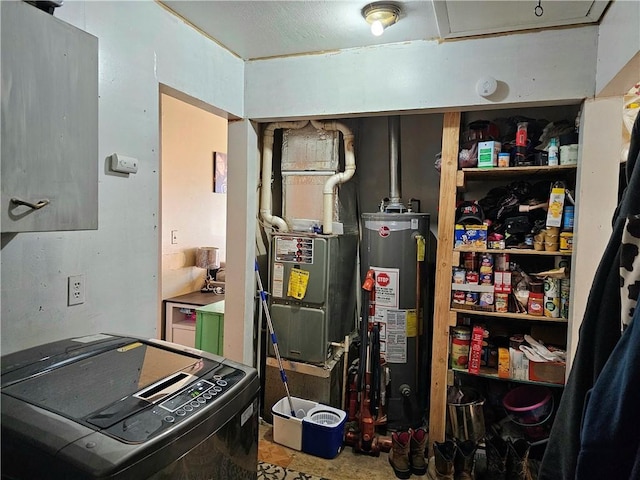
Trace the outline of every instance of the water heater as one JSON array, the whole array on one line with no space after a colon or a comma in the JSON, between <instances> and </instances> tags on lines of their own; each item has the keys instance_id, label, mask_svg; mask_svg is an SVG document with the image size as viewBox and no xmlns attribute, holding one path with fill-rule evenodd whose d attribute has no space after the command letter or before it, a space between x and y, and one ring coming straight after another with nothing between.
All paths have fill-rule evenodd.
<instances>
[{"instance_id":1,"label":"water heater","mask_svg":"<svg viewBox=\"0 0 640 480\"><path fill-rule=\"evenodd\" d=\"M432 248L429 229L430 215L426 213L391 213L379 212L362 214L361 274L364 279L368 270L373 270L375 274L375 316L368 320L381 324L380 351L390 373L387 391L387 427L393 430L422 425L428 394L428 360L430 356L429 321L430 303L427 299L427 284L430 252Z\"/></svg>"}]
</instances>

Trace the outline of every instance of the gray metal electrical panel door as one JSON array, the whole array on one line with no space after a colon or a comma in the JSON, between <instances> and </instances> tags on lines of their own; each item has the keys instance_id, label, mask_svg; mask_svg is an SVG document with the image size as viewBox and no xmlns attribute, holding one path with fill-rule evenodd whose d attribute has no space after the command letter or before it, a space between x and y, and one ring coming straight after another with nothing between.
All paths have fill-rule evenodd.
<instances>
[{"instance_id":1,"label":"gray metal electrical panel door","mask_svg":"<svg viewBox=\"0 0 640 480\"><path fill-rule=\"evenodd\" d=\"M1 87L2 101L1 136L2 232L50 231L98 229L98 39L25 2L19 1L4 2L0 3L2 53L1 60ZM31 203L31 207L19 203Z\"/></svg>"}]
</instances>

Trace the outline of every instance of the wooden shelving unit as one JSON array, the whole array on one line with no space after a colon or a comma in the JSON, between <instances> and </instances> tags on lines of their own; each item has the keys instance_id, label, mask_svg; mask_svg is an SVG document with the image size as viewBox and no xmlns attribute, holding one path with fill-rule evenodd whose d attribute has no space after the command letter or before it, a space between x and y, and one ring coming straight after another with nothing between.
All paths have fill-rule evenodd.
<instances>
[{"instance_id":1,"label":"wooden shelving unit","mask_svg":"<svg viewBox=\"0 0 640 480\"><path fill-rule=\"evenodd\" d=\"M546 261L552 257L573 257L574 251L538 251L531 249L466 249L454 248L455 211L458 194L467 190L469 182L499 182L503 180L505 184L517 179L536 179L569 178L576 179L578 170L576 165L495 168L491 169L469 168L458 170L458 155L462 113L457 111L444 113L440 181L438 236L438 247L436 257L435 295L429 427L430 446L435 441L444 441L446 428L447 389L453 382L453 375L471 373L449 369L450 328L456 325L462 316L485 317L487 321L503 319L507 321L536 322L544 326L557 325L570 331L570 320L510 312L506 313L451 307L452 267L459 266L462 252L497 253L507 253L513 256L524 256L528 258L543 257ZM478 376L491 381L496 380L563 387L557 384L498 378L497 372L483 368Z\"/></svg>"}]
</instances>

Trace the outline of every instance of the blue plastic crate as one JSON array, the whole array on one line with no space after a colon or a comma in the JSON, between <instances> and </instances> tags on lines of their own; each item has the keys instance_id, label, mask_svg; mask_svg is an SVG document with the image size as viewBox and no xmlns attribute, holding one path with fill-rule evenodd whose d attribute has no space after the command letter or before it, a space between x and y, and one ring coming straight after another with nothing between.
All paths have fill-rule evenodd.
<instances>
[{"instance_id":1,"label":"blue plastic crate","mask_svg":"<svg viewBox=\"0 0 640 480\"><path fill-rule=\"evenodd\" d=\"M334 458L341 452L344 441L344 434L347 415L343 410L320 404L309 410L302 421L302 451L309 454L323 458L330 459Z\"/></svg>"}]
</instances>

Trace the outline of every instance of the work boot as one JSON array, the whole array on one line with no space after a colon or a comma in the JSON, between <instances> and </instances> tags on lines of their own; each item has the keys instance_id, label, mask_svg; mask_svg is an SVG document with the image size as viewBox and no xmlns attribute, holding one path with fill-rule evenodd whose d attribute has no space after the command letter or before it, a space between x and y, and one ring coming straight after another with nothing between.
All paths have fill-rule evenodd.
<instances>
[{"instance_id":1,"label":"work boot","mask_svg":"<svg viewBox=\"0 0 640 480\"><path fill-rule=\"evenodd\" d=\"M507 480L535 480L535 478L530 467L529 455L530 445L525 439L519 439L513 442L512 441L508 441L507 469Z\"/></svg>"},{"instance_id":2,"label":"work boot","mask_svg":"<svg viewBox=\"0 0 640 480\"><path fill-rule=\"evenodd\" d=\"M423 427L421 427L413 431L410 442L410 454L411 472L415 475L422 476L426 474L427 468L427 463L425 459L425 448L427 444L428 438L427 430Z\"/></svg>"},{"instance_id":3,"label":"work boot","mask_svg":"<svg viewBox=\"0 0 640 480\"><path fill-rule=\"evenodd\" d=\"M507 466L508 444L498 435L486 440L487 473L487 478L493 480L506 480Z\"/></svg>"},{"instance_id":4,"label":"work boot","mask_svg":"<svg viewBox=\"0 0 640 480\"><path fill-rule=\"evenodd\" d=\"M454 480L475 480L475 475L474 471L475 467L475 457L477 446L477 444L471 440L467 440L462 442L457 443L457 446L454 459Z\"/></svg>"},{"instance_id":5,"label":"work boot","mask_svg":"<svg viewBox=\"0 0 640 480\"><path fill-rule=\"evenodd\" d=\"M428 468L428 478L431 480L454 480L454 461L456 449L457 449L455 443L451 441L446 441L444 442L434 442L433 446L434 456L430 458Z\"/></svg>"},{"instance_id":6,"label":"work boot","mask_svg":"<svg viewBox=\"0 0 640 480\"><path fill-rule=\"evenodd\" d=\"M395 432L392 433L392 448L389 455L389 462L391 465L397 478L402 479L409 479L411 475L411 469L409 457L410 443L412 435L412 429L407 430L409 431Z\"/></svg>"}]
</instances>

